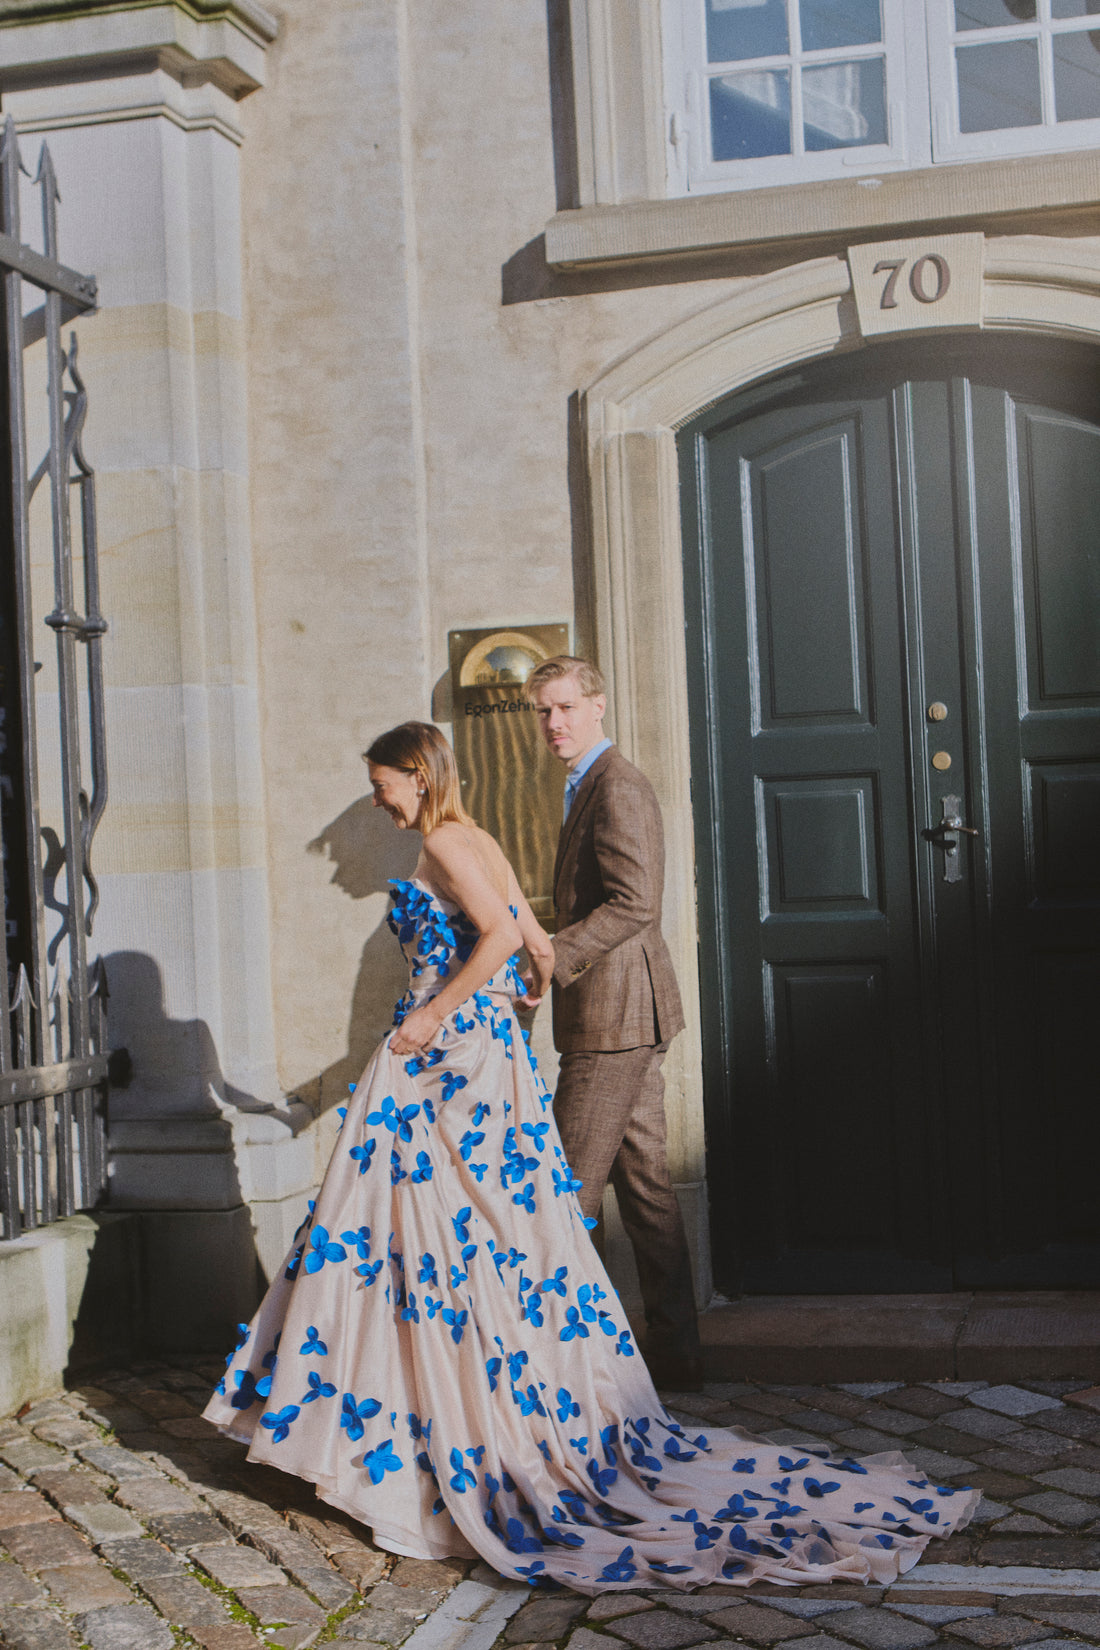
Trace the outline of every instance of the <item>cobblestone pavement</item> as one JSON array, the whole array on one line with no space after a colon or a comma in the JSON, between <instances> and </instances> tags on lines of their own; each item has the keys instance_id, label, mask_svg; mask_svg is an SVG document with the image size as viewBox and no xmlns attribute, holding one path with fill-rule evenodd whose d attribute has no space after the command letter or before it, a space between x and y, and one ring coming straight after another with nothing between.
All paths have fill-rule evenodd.
<instances>
[{"instance_id":1,"label":"cobblestone pavement","mask_svg":"<svg viewBox=\"0 0 1100 1650\"><path fill-rule=\"evenodd\" d=\"M0 1424L0 1642L14 1650L195 1650L246 1650L258 1644L350 1650L364 1644L409 1650L684 1650L797 1645L797 1650L1065 1650L1100 1644L1100 1388L1082 1383L874 1383L811 1387L713 1384L697 1395L665 1395L679 1418L694 1423L738 1425L783 1445L831 1445L864 1455L901 1447L916 1466L941 1481L980 1486L986 1498L971 1529L931 1548L924 1562L892 1587L712 1588L693 1594L615 1592L590 1600L565 1592L537 1595L474 1562L399 1560L372 1547L365 1529L318 1503L302 1481L245 1462L243 1448L215 1434L198 1416L221 1364L179 1359L114 1370Z\"/></svg>"}]
</instances>

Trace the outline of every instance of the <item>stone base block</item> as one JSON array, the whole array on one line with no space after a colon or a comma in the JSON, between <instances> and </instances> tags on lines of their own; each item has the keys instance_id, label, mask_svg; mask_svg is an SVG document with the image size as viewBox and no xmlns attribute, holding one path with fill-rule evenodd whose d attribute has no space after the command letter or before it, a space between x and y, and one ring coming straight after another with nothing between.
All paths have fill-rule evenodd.
<instances>
[{"instance_id":1,"label":"stone base block","mask_svg":"<svg viewBox=\"0 0 1100 1650\"><path fill-rule=\"evenodd\" d=\"M138 1223L125 1213L79 1214L0 1245L0 1414L10 1414L25 1403L61 1389L67 1369L107 1359L124 1359L138 1350L140 1250Z\"/></svg>"},{"instance_id":2,"label":"stone base block","mask_svg":"<svg viewBox=\"0 0 1100 1650\"><path fill-rule=\"evenodd\" d=\"M148 1348L153 1352L228 1352L236 1342L235 1325L252 1317L263 1287L251 1214L244 1204L229 1210L185 1211L148 1211L141 1216L144 1242L145 1301L143 1314Z\"/></svg>"}]
</instances>

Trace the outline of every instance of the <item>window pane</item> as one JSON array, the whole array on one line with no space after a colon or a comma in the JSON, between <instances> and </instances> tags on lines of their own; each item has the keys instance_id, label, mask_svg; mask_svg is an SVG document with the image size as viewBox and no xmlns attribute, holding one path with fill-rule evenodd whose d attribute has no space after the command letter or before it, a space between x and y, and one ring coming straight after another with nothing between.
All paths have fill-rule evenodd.
<instances>
[{"instance_id":1,"label":"window pane","mask_svg":"<svg viewBox=\"0 0 1100 1650\"><path fill-rule=\"evenodd\" d=\"M994 27L1010 25L1014 23L1034 21L1036 17L1036 0L955 0L956 29L967 30L982 27Z\"/></svg>"},{"instance_id":2,"label":"window pane","mask_svg":"<svg viewBox=\"0 0 1100 1650\"><path fill-rule=\"evenodd\" d=\"M1037 40L1016 41L963 48L956 52L958 78L960 132L967 133L1040 125L1042 121Z\"/></svg>"},{"instance_id":3,"label":"window pane","mask_svg":"<svg viewBox=\"0 0 1100 1650\"><path fill-rule=\"evenodd\" d=\"M829 64L803 70L802 80L805 144L807 152L887 142L884 85L884 59L875 58L854 62Z\"/></svg>"},{"instance_id":4,"label":"window pane","mask_svg":"<svg viewBox=\"0 0 1100 1650\"><path fill-rule=\"evenodd\" d=\"M784 54L788 51L788 32L786 0L706 0L708 61L715 62L740 60Z\"/></svg>"},{"instance_id":5,"label":"window pane","mask_svg":"<svg viewBox=\"0 0 1100 1650\"><path fill-rule=\"evenodd\" d=\"M1052 18L1057 19L1063 19L1097 15L1100 11L1100 0L1052 0Z\"/></svg>"},{"instance_id":6,"label":"window pane","mask_svg":"<svg viewBox=\"0 0 1100 1650\"><path fill-rule=\"evenodd\" d=\"M1055 99L1056 117L1059 122L1100 117L1100 33L1091 30L1053 35Z\"/></svg>"},{"instance_id":7,"label":"window pane","mask_svg":"<svg viewBox=\"0 0 1100 1650\"><path fill-rule=\"evenodd\" d=\"M882 40L878 0L801 0L801 29L803 49L808 51L865 44Z\"/></svg>"},{"instance_id":8,"label":"window pane","mask_svg":"<svg viewBox=\"0 0 1100 1650\"><path fill-rule=\"evenodd\" d=\"M712 152L715 161L736 160L791 153L789 70L774 70L717 77L710 81Z\"/></svg>"}]
</instances>

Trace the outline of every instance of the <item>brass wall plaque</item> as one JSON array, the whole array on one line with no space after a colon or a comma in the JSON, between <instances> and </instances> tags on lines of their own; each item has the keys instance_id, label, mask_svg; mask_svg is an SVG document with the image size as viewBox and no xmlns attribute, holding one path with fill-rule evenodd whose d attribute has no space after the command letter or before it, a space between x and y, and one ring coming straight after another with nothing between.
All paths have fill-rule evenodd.
<instances>
[{"instance_id":1,"label":"brass wall plaque","mask_svg":"<svg viewBox=\"0 0 1100 1650\"><path fill-rule=\"evenodd\" d=\"M520 885L540 922L551 920L553 867L561 820L565 770L544 745L523 685L529 673L542 659L569 651L569 632L565 623L449 632L449 650L454 708L453 734L464 804L474 820L495 837L515 869Z\"/></svg>"}]
</instances>

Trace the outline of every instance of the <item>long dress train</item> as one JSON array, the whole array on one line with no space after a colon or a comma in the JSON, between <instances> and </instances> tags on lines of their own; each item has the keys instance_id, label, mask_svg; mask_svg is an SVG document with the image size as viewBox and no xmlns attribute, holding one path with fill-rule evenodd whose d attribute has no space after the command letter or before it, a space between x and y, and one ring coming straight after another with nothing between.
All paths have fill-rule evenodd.
<instances>
[{"instance_id":1,"label":"long dress train","mask_svg":"<svg viewBox=\"0 0 1100 1650\"><path fill-rule=\"evenodd\" d=\"M228 1434L250 1444L249 1456L312 1480L320 1496L371 1528L379 1546L416 1557L481 1554L498 1572L594 1593L609 1589L865 1579L887 1583L914 1564L932 1535L946 1535L968 1523L980 1496L974 1490L937 1487L895 1452L860 1460L769 1443L737 1430L685 1431L662 1405L584 1223L543 1084L512 1008L521 985L512 962L446 1020L438 1044L423 1056L403 1060L383 1040L354 1093L319 1196L204 1413ZM411 964L410 987L395 1018L431 997L471 950L477 935L465 918L419 881L395 883L391 923Z\"/></svg>"}]
</instances>

